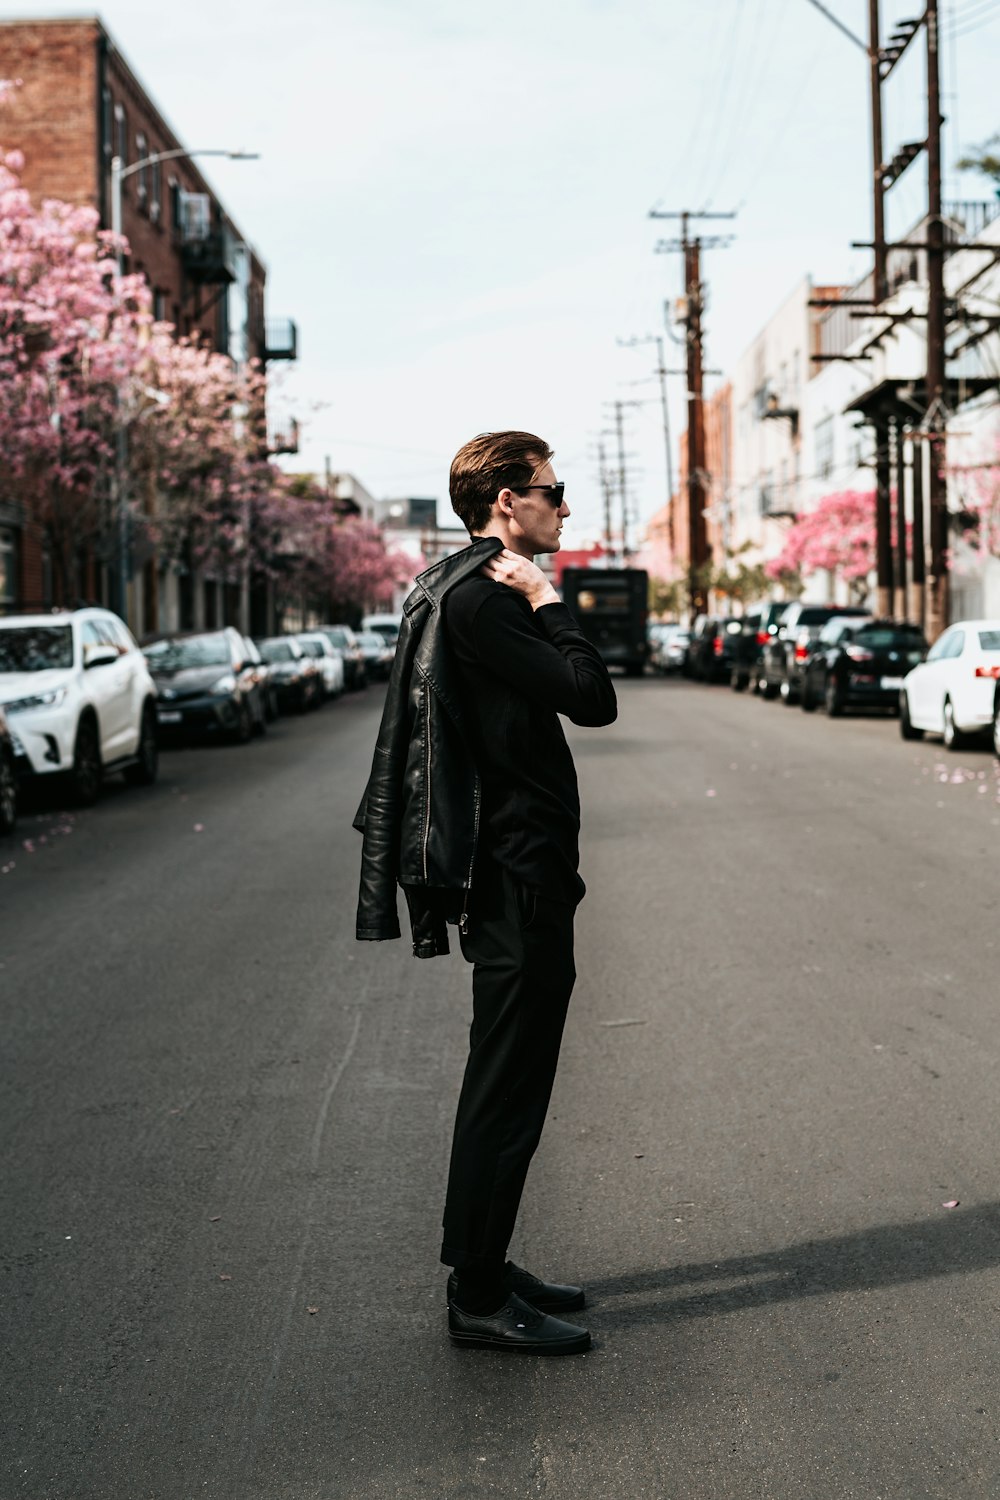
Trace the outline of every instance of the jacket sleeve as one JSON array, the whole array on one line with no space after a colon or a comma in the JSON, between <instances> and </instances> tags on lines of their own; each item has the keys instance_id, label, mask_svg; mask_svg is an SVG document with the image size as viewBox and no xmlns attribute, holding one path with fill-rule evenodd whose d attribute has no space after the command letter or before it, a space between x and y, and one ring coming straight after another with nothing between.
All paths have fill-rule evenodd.
<instances>
[{"instance_id":1,"label":"jacket sleeve","mask_svg":"<svg viewBox=\"0 0 1000 1500\"><path fill-rule=\"evenodd\" d=\"M581 727L611 725L618 715L615 689L600 653L585 639L568 608L560 601L545 605L532 612L526 602L506 585L500 584L484 598L474 616L473 633L476 654L485 667L531 701L559 712Z\"/></svg>"},{"instance_id":2,"label":"jacket sleeve","mask_svg":"<svg viewBox=\"0 0 1000 1500\"><path fill-rule=\"evenodd\" d=\"M402 813L402 786L409 727L407 693L413 648L408 628L404 626L406 637L400 641L388 687L370 777L353 826L364 834L355 938L362 941L390 940L401 936L398 909L399 848Z\"/></svg>"}]
</instances>

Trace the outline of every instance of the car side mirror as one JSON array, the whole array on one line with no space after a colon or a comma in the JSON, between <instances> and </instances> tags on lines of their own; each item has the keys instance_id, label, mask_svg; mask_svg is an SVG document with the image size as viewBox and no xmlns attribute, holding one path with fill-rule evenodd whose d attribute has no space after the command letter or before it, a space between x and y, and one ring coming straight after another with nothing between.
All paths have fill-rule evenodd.
<instances>
[{"instance_id":1,"label":"car side mirror","mask_svg":"<svg viewBox=\"0 0 1000 1500\"><path fill-rule=\"evenodd\" d=\"M115 647L102 643L93 643L85 645L83 664L85 670L115 663L120 659L119 653Z\"/></svg>"}]
</instances>

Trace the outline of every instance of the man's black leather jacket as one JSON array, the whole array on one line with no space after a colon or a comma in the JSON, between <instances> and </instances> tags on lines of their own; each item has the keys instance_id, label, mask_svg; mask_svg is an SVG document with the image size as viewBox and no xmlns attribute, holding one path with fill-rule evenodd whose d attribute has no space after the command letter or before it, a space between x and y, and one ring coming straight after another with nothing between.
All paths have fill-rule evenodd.
<instances>
[{"instance_id":1,"label":"man's black leather jacket","mask_svg":"<svg viewBox=\"0 0 1000 1500\"><path fill-rule=\"evenodd\" d=\"M475 572L503 546L500 539L481 538L457 554L444 558L420 575L403 608L403 618L368 785L353 824L364 836L356 933L358 940L386 940L401 936L397 905L397 885L402 885L408 906L415 957L426 958L449 953L446 922L463 920L477 846L481 795L480 779L467 738L455 664L446 638L441 602L449 589Z\"/></svg>"}]
</instances>

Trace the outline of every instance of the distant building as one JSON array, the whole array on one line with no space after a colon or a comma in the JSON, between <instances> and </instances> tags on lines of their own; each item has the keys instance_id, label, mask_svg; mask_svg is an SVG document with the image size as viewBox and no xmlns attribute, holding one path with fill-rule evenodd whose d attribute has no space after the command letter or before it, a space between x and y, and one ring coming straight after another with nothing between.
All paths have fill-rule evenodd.
<instances>
[{"instance_id":1,"label":"distant building","mask_svg":"<svg viewBox=\"0 0 1000 1500\"><path fill-rule=\"evenodd\" d=\"M839 286L815 286L808 277L803 279L764 325L738 361L733 379L734 450L734 482L731 502L730 531L732 549L747 548L743 558L750 564L768 561L781 551L790 523L804 507L804 484L810 468L802 459L809 387L818 367L810 358L819 348L819 326L826 312L810 306L810 301L839 299L846 290Z\"/></svg>"}]
</instances>

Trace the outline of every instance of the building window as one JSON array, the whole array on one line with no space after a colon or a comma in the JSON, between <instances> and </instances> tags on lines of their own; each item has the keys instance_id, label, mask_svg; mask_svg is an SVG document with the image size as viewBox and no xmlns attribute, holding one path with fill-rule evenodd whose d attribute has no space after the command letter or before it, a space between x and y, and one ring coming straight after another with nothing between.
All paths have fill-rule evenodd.
<instances>
[{"instance_id":1,"label":"building window","mask_svg":"<svg viewBox=\"0 0 1000 1500\"><path fill-rule=\"evenodd\" d=\"M16 576L17 570L17 549L16 534L12 529L0 528L0 609L13 604L16 600L17 586Z\"/></svg>"},{"instance_id":2,"label":"building window","mask_svg":"<svg viewBox=\"0 0 1000 1500\"><path fill-rule=\"evenodd\" d=\"M104 86L102 90L101 103L101 125L102 151L105 159L109 161L112 155L113 121L112 94L108 87Z\"/></svg>"},{"instance_id":3,"label":"building window","mask_svg":"<svg viewBox=\"0 0 1000 1500\"><path fill-rule=\"evenodd\" d=\"M171 226L175 231L181 228L181 192L179 184L176 178L171 177L169 181L170 215Z\"/></svg>"},{"instance_id":4,"label":"building window","mask_svg":"<svg viewBox=\"0 0 1000 1500\"><path fill-rule=\"evenodd\" d=\"M137 197L140 208L144 208L147 204L149 193L148 166L140 166L137 174ZM148 154L147 141L144 132L138 132L136 136L136 144L137 162L142 162Z\"/></svg>"},{"instance_id":5,"label":"building window","mask_svg":"<svg viewBox=\"0 0 1000 1500\"><path fill-rule=\"evenodd\" d=\"M153 292L153 313L155 321L162 322L167 320L167 294L159 288L155 288Z\"/></svg>"},{"instance_id":6,"label":"building window","mask_svg":"<svg viewBox=\"0 0 1000 1500\"><path fill-rule=\"evenodd\" d=\"M120 104L116 104L114 111L115 124L114 137L114 154L119 157L123 166L128 164L128 146L127 119L124 107Z\"/></svg>"},{"instance_id":7,"label":"building window","mask_svg":"<svg viewBox=\"0 0 1000 1500\"><path fill-rule=\"evenodd\" d=\"M816 424L814 432L817 475L819 479L825 480L831 477L834 467L834 420L832 415L826 417Z\"/></svg>"},{"instance_id":8,"label":"building window","mask_svg":"<svg viewBox=\"0 0 1000 1500\"><path fill-rule=\"evenodd\" d=\"M149 211L150 218L155 223L159 223L161 215L162 191L162 182L161 163L160 159L154 159L151 164L151 181Z\"/></svg>"}]
</instances>

